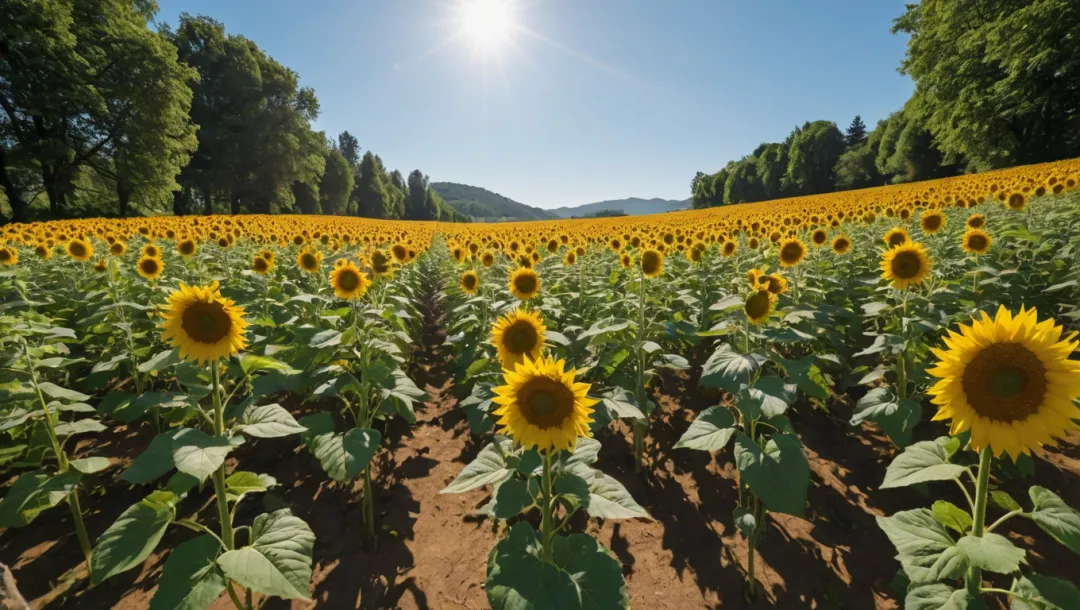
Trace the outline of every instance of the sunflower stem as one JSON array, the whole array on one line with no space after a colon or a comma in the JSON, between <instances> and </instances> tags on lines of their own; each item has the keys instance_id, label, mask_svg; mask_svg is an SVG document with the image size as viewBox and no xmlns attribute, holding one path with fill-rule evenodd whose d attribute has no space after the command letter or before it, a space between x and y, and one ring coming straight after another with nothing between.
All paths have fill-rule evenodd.
<instances>
[{"instance_id":1,"label":"sunflower stem","mask_svg":"<svg viewBox=\"0 0 1080 610\"><path fill-rule=\"evenodd\" d=\"M84 555L88 573L88 577L92 582L92 566L91 561L92 555L92 551L85 524L82 516L81 507L78 494L77 486L68 497L68 501L75 527L78 540Z\"/></svg>"},{"instance_id":2,"label":"sunflower stem","mask_svg":"<svg viewBox=\"0 0 1080 610\"><path fill-rule=\"evenodd\" d=\"M639 264L639 309L638 332L636 349L638 364L638 377L635 390L638 406L644 413L646 396L645 387L645 357L643 351L643 346L645 339L645 302L646 296L644 272ZM644 437L648 426L648 421L636 420L633 424L634 456L635 472L640 474L643 464Z\"/></svg>"},{"instance_id":3,"label":"sunflower stem","mask_svg":"<svg viewBox=\"0 0 1080 610\"><path fill-rule=\"evenodd\" d=\"M553 554L552 543L554 535L553 526L552 486L551 465L551 449L542 452L543 456L543 472L541 509L542 513L541 533L545 562L553 563Z\"/></svg>"},{"instance_id":4,"label":"sunflower stem","mask_svg":"<svg viewBox=\"0 0 1080 610\"><path fill-rule=\"evenodd\" d=\"M984 536L985 516L987 503L992 454L991 448L987 445L981 449L980 453L973 519L972 536L978 538ZM973 596L979 595L981 586L982 576L981 569L974 567L969 567L965 577L965 585L968 592Z\"/></svg>"},{"instance_id":5,"label":"sunflower stem","mask_svg":"<svg viewBox=\"0 0 1080 610\"><path fill-rule=\"evenodd\" d=\"M226 550L233 550L234 546L233 531L226 492L225 473L225 465L223 462L213 474L213 481L220 525L222 534L221 538ZM221 388L219 367L220 361L216 359L211 361L210 368L212 380L212 392L214 408L214 436L225 437L224 408L220 394Z\"/></svg>"}]
</instances>

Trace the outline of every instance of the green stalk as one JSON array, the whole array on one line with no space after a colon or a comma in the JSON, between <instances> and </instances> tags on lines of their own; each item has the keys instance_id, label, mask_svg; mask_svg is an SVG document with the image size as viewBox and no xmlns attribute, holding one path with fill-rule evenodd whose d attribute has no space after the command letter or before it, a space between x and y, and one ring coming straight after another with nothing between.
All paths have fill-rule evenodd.
<instances>
[{"instance_id":1,"label":"green stalk","mask_svg":"<svg viewBox=\"0 0 1080 610\"><path fill-rule=\"evenodd\" d=\"M56 433L51 417L51 413L37 380L28 343L23 341L24 352L31 381L34 387L44 414L47 433L58 463L58 473L62 474L68 470L69 466L68 460ZM91 564L92 550L83 518L78 496L78 490L77 486L68 497L68 504L75 525L77 537L84 555L89 576L92 580L92 568Z\"/></svg>"},{"instance_id":2,"label":"green stalk","mask_svg":"<svg viewBox=\"0 0 1080 610\"><path fill-rule=\"evenodd\" d=\"M541 506L542 518L541 531L544 554L544 562L553 563L553 552L552 545L554 534L553 528L552 483L550 449L543 452L543 479L541 489L542 495Z\"/></svg>"},{"instance_id":3,"label":"green stalk","mask_svg":"<svg viewBox=\"0 0 1080 610\"><path fill-rule=\"evenodd\" d=\"M225 464L223 463L213 474L213 481L222 536L221 537L226 550L234 550L234 544L233 531L226 493L225 472ZM219 360L213 360L210 365L212 381L212 391L214 407L214 435L224 437L225 433L224 418L224 407L221 400L220 391L220 374L218 368Z\"/></svg>"},{"instance_id":4,"label":"green stalk","mask_svg":"<svg viewBox=\"0 0 1080 610\"><path fill-rule=\"evenodd\" d=\"M980 451L977 479L972 531L971 535L978 538L984 535L985 522L992 455L991 447L987 446ZM979 595L982 578L981 570L976 567L969 567L965 579L965 586L970 595L974 597Z\"/></svg>"},{"instance_id":5,"label":"green stalk","mask_svg":"<svg viewBox=\"0 0 1080 610\"><path fill-rule=\"evenodd\" d=\"M375 523L371 471L370 466L364 470L364 493L362 513L364 521L365 542L368 546L373 545L376 539L375 528Z\"/></svg>"},{"instance_id":6,"label":"green stalk","mask_svg":"<svg viewBox=\"0 0 1080 610\"><path fill-rule=\"evenodd\" d=\"M755 567L756 559L756 548L760 535L764 513L760 500L755 495L754 500L754 511L755 525L748 542L747 586L750 599L756 599L756 571Z\"/></svg>"},{"instance_id":7,"label":"green stalk","mask_svg":"<svg viewBox=\"0 0 1080 610\"><path fill-rule=\"evenodd\" d=\"M638 378L635 390L638 405L644 412L645 398L645 381L644 377L645 359L642 348L645 338L645 277L639 263L639 312L638 335L636 346L636 354L638 361ZM644 437L648 428L648 420L635 420L633 426L634 454L635 472L640 473L643 465Z\"/></svg>"}]
</instances>

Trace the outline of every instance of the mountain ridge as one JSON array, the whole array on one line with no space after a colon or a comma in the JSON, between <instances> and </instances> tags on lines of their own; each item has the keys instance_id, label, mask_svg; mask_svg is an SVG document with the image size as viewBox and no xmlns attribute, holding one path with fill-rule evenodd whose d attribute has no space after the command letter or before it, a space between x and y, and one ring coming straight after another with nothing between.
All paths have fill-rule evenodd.
<instances>
[{"instance_id":1,"label":"mountain ridge","mask_svg":"<svg viewBox=\"0 0 1080 610\"><path fill-rule=\"evenodd\" d=\"M618 212L628 215L642 215L662 213L690 208L690 200L672 200L661 198L642 198L632 197L547 209L527 205L482 187L451 182L433 182L430 186L456 211L482 221L522 221L560 219L592 216L602 212Z\"/></svg>"}]
</instances>

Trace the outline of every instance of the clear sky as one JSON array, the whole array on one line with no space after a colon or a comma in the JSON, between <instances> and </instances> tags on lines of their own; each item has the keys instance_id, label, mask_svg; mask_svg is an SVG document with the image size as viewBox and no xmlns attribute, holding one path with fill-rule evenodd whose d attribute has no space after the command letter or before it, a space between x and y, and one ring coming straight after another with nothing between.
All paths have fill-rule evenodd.
<instances>
[{"instance_id":1,"label":"clear sky","mask_svg":"<svg viewBox=\"0 0 1080 610\"><path fill-rule=\"evenodd\" d=\"M407 172L418 167L436 181L458 182L484 187L529 205L549 208L626 197L685 199L695 171L713 172L765 141L781 141L796 124L819 119L835 120L843 130L858 113L870 127L906 102L914 85L897 71L907 37L889 34L891 20L903 12L903 0L159 0L159 21L174 23L181 12L208 15L224 23L227 31L249 37L316 91L322 110L315 127L332 135L348 129L362 145L380 155L387 166ZM464 16L463 5L476 1L509 4L508 17Z\"/></svg>"}]
</instances>

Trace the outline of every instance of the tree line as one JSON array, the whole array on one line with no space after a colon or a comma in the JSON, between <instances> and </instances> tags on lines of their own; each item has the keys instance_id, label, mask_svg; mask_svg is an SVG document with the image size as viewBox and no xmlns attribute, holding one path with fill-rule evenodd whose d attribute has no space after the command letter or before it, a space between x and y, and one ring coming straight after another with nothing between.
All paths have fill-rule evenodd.
<instances>
[{"instance_id":1,"label":"tree line","mask_svg":"<svg viewBox=\"0 0 1080 610\"><path fill-rule=\"evenodd\" d=\"M208 17L183 14L174 28L155 25L156 3L151 0L0 0L0 151L0 222L93 215L228 213L322 213L425 220L464 220L431 188L424 172L389 171L371 150L362 153L358 140L346 130L334 139L310 127L320 111L314 90L300 86L297 73L276 61L246 37L227 33L223 24Z\"/></svg>"},{"instance_id":2,"label":"tree line","mask_svg":"<svg viewBox=\"0 0 1080 610\"><path fill-rule=\"evenodd\" d=\"M832 121L812 121L795 128L782 143L762 143L753 152L711 174L698 171L691 182L692 206L699 208L932 179L960 174L1080 156L1080 5L1073 0L979 0L963 3L946 0L926 0L906 6L904 14L894 20L892 32L909 34L910 40L899 71L912 77L917 89L902 108L877 124L871 132L857 115L844 132Z\"/></svg>"}]
</instances>

